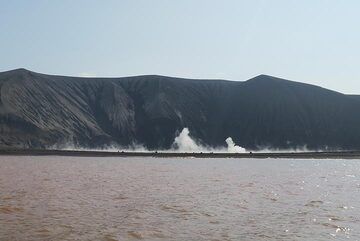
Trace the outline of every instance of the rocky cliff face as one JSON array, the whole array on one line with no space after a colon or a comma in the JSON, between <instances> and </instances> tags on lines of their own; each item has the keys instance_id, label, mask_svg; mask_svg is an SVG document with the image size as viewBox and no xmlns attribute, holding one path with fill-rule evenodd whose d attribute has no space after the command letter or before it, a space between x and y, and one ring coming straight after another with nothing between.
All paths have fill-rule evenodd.
<instances>
[{"instance_id":1,"label":"rocky cliff face","mask_svg":"<svg viewBox=\"0 0 360 241\"><path fill-rule=\"evenodd\" d=\"M127 146L137 142L151 149L169 148L178 132L184 127L188 127L192 135L204 144L212 146L225 145L224 140L230 136L240 145L249 149L255 149L264 147L279 148L293 148L306 146L311 149L322 148L360 149L360 102L358 96L349 96L314 86L285 80L263 75L244 82L238 82L219 80L197 80L183 79L160 76L144 76L120 78L81 78L45 75L21 69L0 73L0 148L14 147L21 148L41 148L69 143L84 147L99 147L111 144Z\"/></svg>"}]
</instances>

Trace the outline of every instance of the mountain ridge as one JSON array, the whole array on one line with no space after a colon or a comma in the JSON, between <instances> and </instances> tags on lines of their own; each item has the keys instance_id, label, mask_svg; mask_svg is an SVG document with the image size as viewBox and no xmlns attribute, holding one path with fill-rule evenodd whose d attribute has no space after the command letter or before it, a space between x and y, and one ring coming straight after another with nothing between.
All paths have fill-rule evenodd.
<instances>
[{"instance_id":1,"label":"mountain ridge","mask_svg":"<svg viewBox=\"0 0 360 241\"><path fill-rule=\"evenodd\" d=\"M360 149L360 105L359 98L316 86L265 75L260 75L245 81L188 79L156 75L147 75L113 78L89 77L77 77L41 74L21 68L0 73L0 148L14 147L19 148L45 148L52 145L64 145L71 143L77 146L93 148L109 145L129 146L135 143L141 144L150 149L165 149L170 147L177 133L185 127L189 128L192 136L200 142L209 146L221 146L229 135L240 145L249 149L270 148L294 148L306 146L311 149Z\"/></svg>"}]
</instances>

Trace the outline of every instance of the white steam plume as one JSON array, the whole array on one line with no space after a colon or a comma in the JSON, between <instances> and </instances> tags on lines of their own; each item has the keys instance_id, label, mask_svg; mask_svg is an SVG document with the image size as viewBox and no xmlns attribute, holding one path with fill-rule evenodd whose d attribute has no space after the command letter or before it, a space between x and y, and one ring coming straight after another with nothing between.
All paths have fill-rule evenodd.
<instances>
[{"instance_id":1,"label":"white steam plume","mask_svg":"<svg viewBox=\"0 0 360 241\"><path fill-rule=\"evenodd\" d=\"M206 152L229 153L243 153L247 151L245 149L235 144L231 137L228 137L225 141L228 147L219 147L215 148L203 145L198 142L191 137L189 129L185 127L175 138L171 148L167 150L157 150L163 152L176 152L180 153L187 152ZM70 141L64 144L58 144L48 147L48 149L61 150L67 150L90 151L106 151L115 152L119 151L132 152L151 152L147 148L141 145L137 144L133 144L127 147L121 146L115 145L117 144L105 146L101 148L86 148L77 146Z\"/></svg>"},{"instance_id":2,"label":"white steam plume","mask_svg":"<svg viewBox=\"0 0 360 241\"><path fill-rule=\"evenodd\" d=\"M235 144L231 137L228 137L225 141L227 145L227 148L220 147L218 148L214 148L206 146L199 144L193 139L189 136L190 132L188 128L183 128L179 135L175 138L171 151L182 152L218 152L239 153L243 153L247 150Z\"/></svg>"},{"instance_id":3,"label":"white steam plume","mask_svg":"<svg viewBox=\"0 0 360 241\"><path fill-rule=\"evenodd\" d=\"M245 148L239 146L235 144L231 137L229 137L225 140L227 144L227 151L230 153L242 153L246 152Z\"/></svg>"},{"instance_id":4,"label":"white steam plume","mask_svg":"<svg viewBox=\"0 0 360 241\"><path fill-rule=\"evenodd\" d=\"M176 150L180 152L195 152L200 151L203 149L205 149L200 145L199 145L189 136L190 132L189 132L188 128L183 128L183 129L177 137L175 137L172 147L172 149Z\"/></svg>"}]
</instances>

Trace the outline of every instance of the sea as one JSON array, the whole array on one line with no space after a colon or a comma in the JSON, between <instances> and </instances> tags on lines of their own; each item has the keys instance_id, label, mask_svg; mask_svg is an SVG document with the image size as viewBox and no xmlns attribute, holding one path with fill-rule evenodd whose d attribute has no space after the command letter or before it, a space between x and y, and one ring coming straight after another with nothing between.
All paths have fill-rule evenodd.
<instances>
[{"instance_id":1,"label":"sea","mask_svg":"<svg viewBox=\"0 0 360 241\"><path fill-rule=\"evenodd\" d=\"M125 240L272 240L360 240L360 160L240 159L231 158L217 159L184 158L98 157L25 156L0 156L0 241L27 240L102 240L106 241Z\"/></svg>"}]
</instances>

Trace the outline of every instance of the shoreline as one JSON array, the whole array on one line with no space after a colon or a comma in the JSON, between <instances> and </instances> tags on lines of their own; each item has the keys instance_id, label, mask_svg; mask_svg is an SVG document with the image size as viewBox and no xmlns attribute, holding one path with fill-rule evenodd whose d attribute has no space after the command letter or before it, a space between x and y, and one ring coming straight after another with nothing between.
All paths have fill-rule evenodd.
<instances>
[{"instance_id":1,"label":"shoreline","mask_svg":"<svg viewBox=\"0 0 360 241\"><path fill-rule=\"evenodd\" d=\"M13 149L0 150L0 156L68 156L91 157L156 157L161 158L180 157L203 158L281 158L304 159L360 159L360 151L351 151L329 152L277 152L255 153L228 153L190 152L186 153L166 152L133 152L123 151L115 152L105 151L61 150L47 150Z\"/></svg>"}]
</instances>

